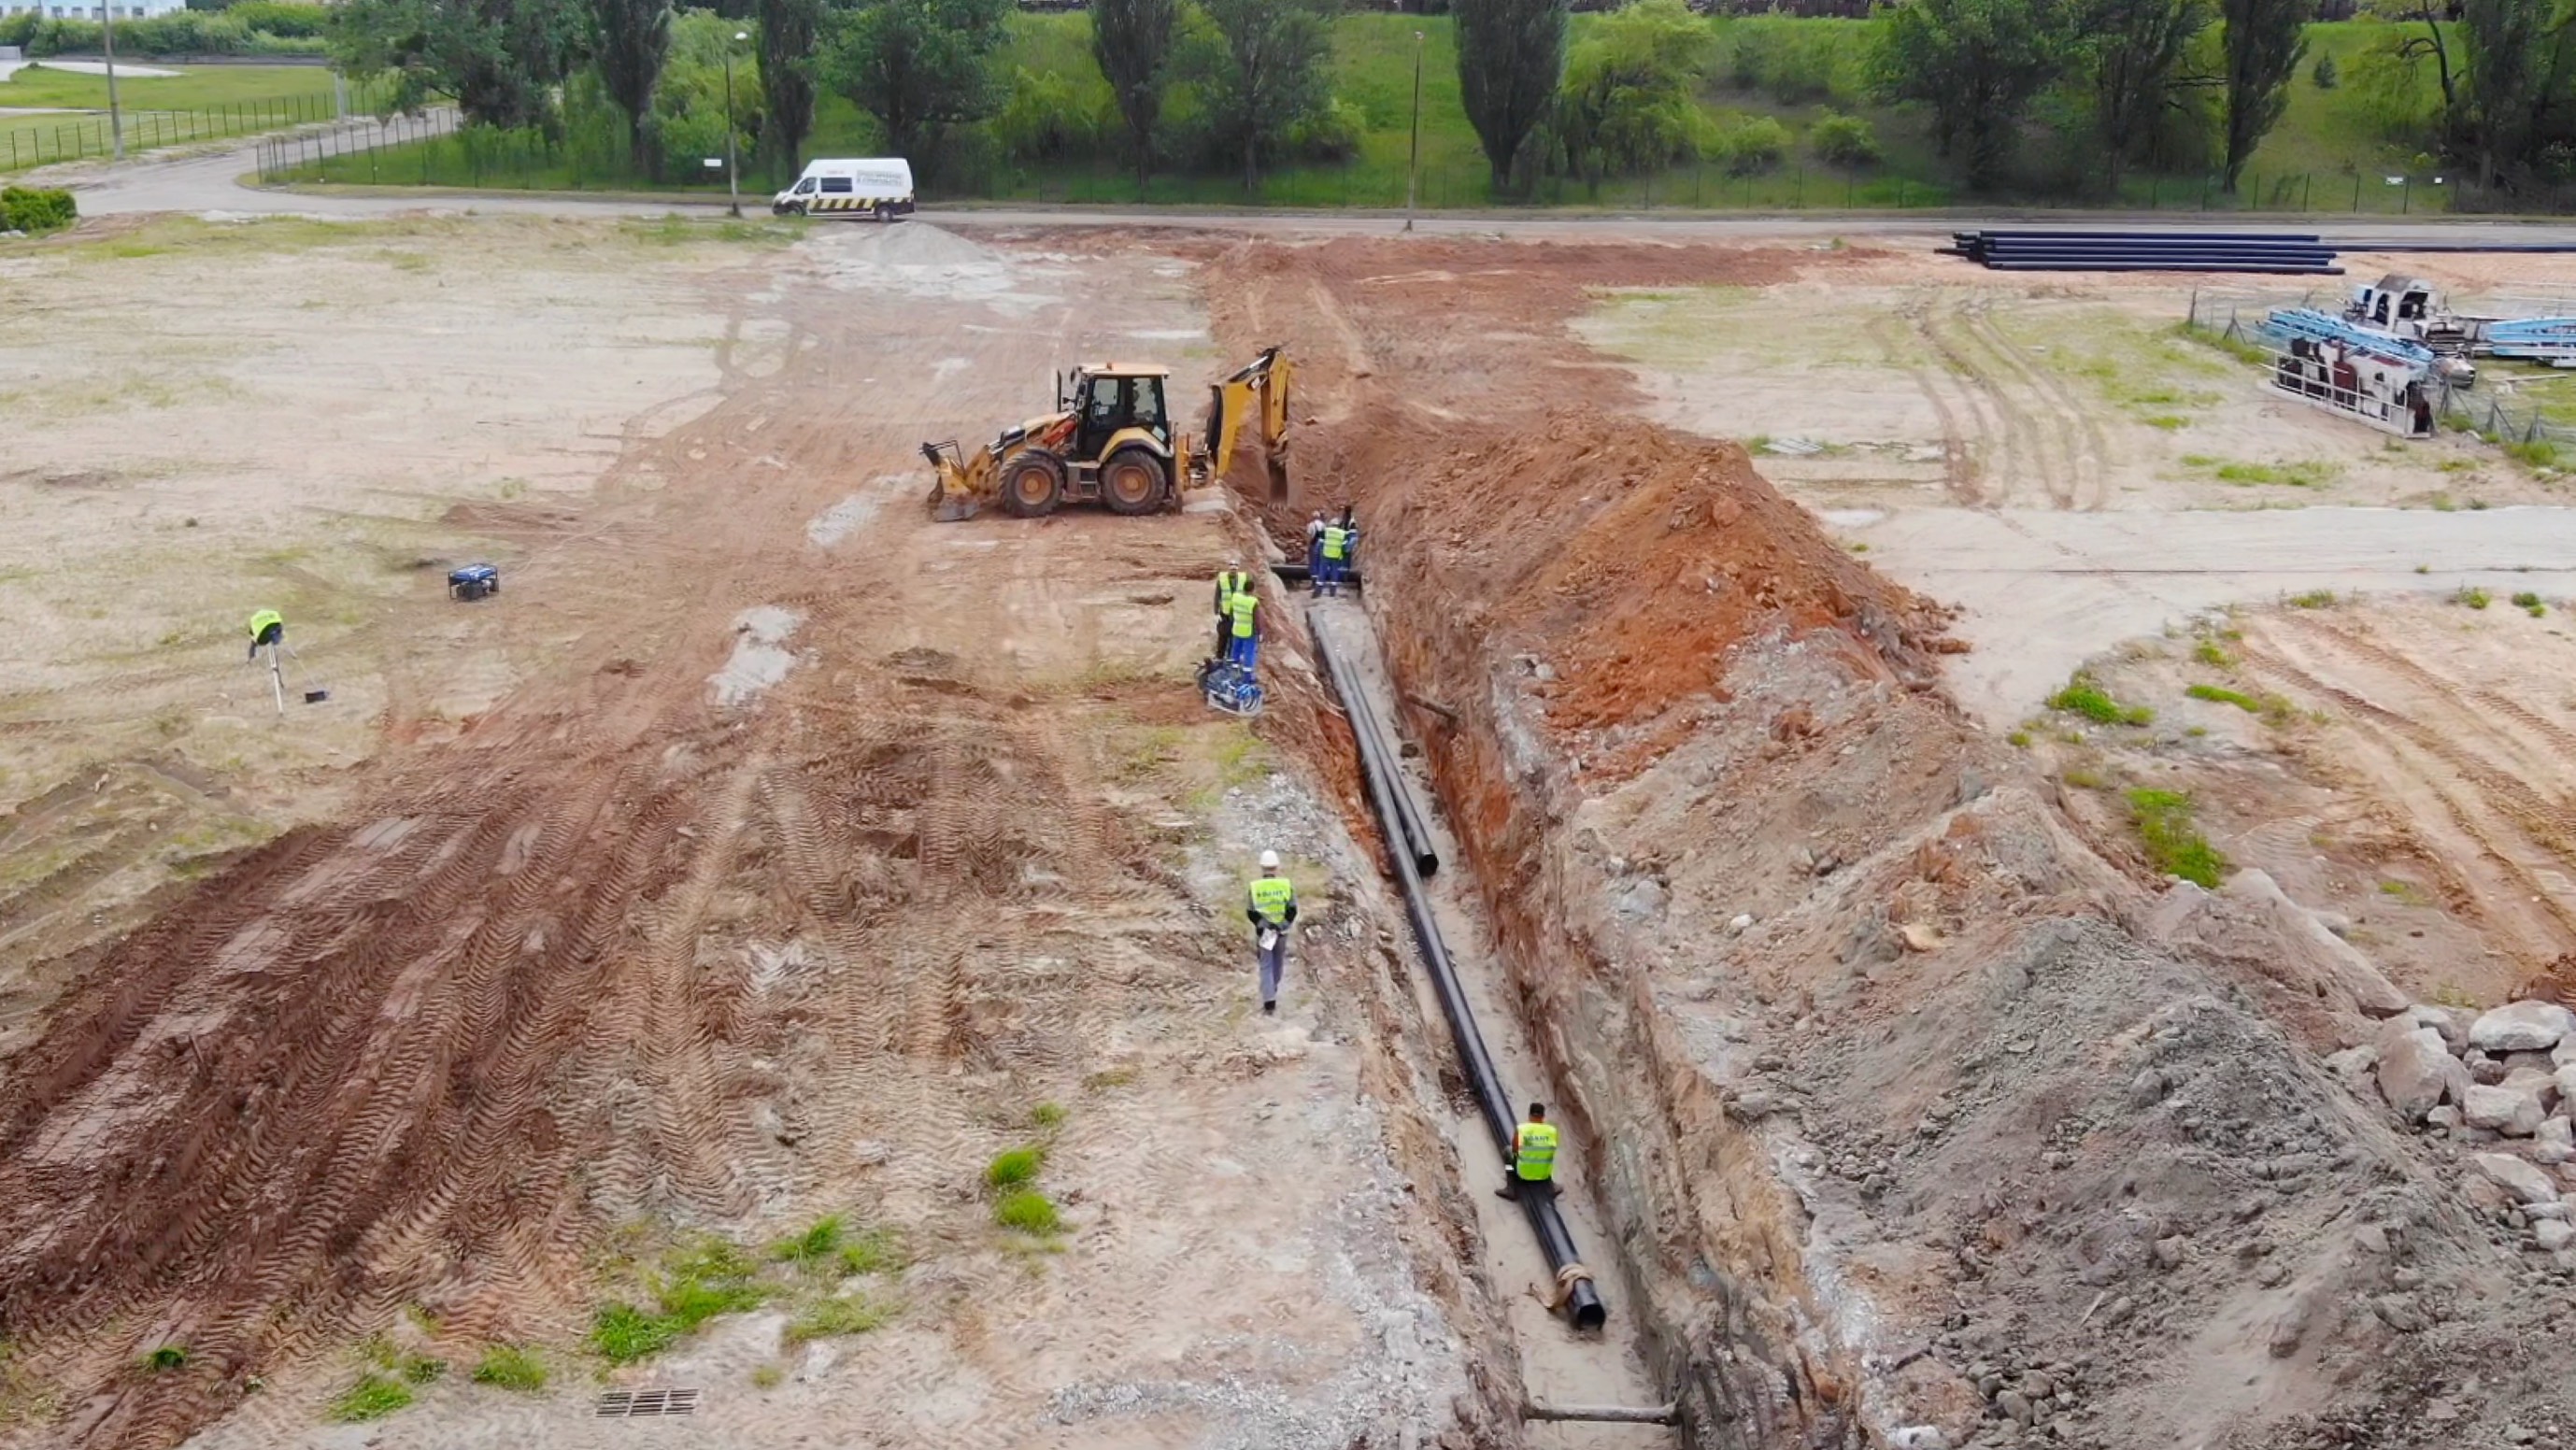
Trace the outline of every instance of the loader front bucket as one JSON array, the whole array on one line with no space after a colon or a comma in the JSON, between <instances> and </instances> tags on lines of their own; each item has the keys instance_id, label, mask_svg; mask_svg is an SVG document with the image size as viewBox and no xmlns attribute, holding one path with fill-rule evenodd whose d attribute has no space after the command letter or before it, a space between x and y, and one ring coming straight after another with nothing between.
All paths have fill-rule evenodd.
<instances>
[{"instance_id":1,"label":"loader front bucket","mask_svg":"<svg viewBox=\"0 0 2576 1450\"><path fill-rule=\"evenodd\" d=\"M978 499L961 463L943 451L943 446L952 453L957 451L957 445L952 442L945 445L925 443L920 450L932 466L934 474L928 503L932 520L937 523L970 520L978 511Z\"/></svg>"}]
</instances>

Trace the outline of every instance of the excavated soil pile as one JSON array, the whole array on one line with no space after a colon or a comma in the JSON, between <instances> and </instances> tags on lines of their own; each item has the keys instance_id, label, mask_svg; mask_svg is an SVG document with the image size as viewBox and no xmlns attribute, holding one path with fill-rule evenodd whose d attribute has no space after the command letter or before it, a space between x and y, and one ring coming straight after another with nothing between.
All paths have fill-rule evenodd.
<instances>
[{"instance_id":1,"label":"excavated soil pile","mask_svg":"<svg viewBox=\"0 0 2576 1450\"><path fill-rule=\"evenodd\" d=\"M1287 543L1309 508L1358 503L1367 600L1412 713L1576 1144L1576 1179L1597 1194L1634 1274L1626 1305L1697 1446L2024 1445L2433 1445L2557 1433L2567 1386L2503 1347L2563 1310L2565 1276L2546 1260L2498 1258L2499 1233L2448 1191L2448 1172L2319 1064L2324 1052L2374 1037L2394 989L2295 906L2256 889L2165 901L2087 844L2017 759L1966 724L1934 682L1939 613L1862 569L1751 471L1743 454L1617 416L1634 397L1554 329L1594 287L1678 281L1675 248L1551 250L1537 245L1373 242L1220 254L1210 290L1228 348L1285 341L1304 365L1298 497L1273 520ZM1836 259L1757 252L1699 263L1702 281L1780 278Z\"/></svg>"}]
</instances>

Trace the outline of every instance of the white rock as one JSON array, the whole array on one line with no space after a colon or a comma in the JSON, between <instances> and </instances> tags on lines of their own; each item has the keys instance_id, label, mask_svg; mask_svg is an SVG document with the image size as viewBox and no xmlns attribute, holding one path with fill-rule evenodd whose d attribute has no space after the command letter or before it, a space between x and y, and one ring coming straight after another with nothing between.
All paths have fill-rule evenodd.
<instances>
[{"instance_id":1,"label":"white rock","mask_svg":"<svg viewBox=\"0 0 2576 1450\"><path fill-rule=\"evenodd\" d=\"M2507 1137L2528 1137L2534 1134L2546 1116L2538 1095L2505 1086L2471 1086L2467 1089L2462 1103L2463 1119L2470 1127L2487 1129Z\"/></svg>"},{"instance_id":2,"label":"white rock","mask_svg":"<svg viewBox=\"0 0 2576 1450\"><path fill-rule=\"evenodd\" d=\"M2536 1136L2540 1141L2552 1143L2565 1147L2576 1147L2576 1125L2563 1115L2545 1120L2536 1132Z\"/></svg>"},{"instance_id":3,"label":"white rock","mask_svg":"<svg viewBox=\"0 0 2576 1450\"><path fill-rule=\"evenodd\" d=\"M2547 1173L2514 1155L2490 1152L2470 1155L2469 1168L2473 1174L2495 1185L2516 1201L2527 1204L2554 1202L2559 1196Z\"/></svg>"},{"instance_id":4,"label":"white rock","mask_svg":"<svg viewBox=\"0 0 2576 1450\"><path fill-rule=\"evenodd\" d=\"M2498 1007L2480 1016L2470 1027L2470 1044L2489 1052L2548 1051L2576 1029L2576 1014L2554 1003L2527 1000Z\"/></svg>"},{"instance_id":5,"label":"white rock","mask_svg":"<svg viewBox=\"0 0 2576 1450\"><path fill-rule=\"evenodd\" d=\"M2517 1091L2527 1092L2543 1100L2545 1106L2563 1097L2553 1074L2528 1067L2513 1068L2507 1072L2501 1086Z\"/></svg>"},{"instance_id":6,"label":"white rock","mask_svg":"<svg viewBox=\"0 0 2576 1450\"><path fill-rule=\"evenodd\" d=\"M1949 1450L1949 1442L1945 1434L1936 1427L1924 1425L1899 1428L1888 1439L1893 1450Z\"/></svg>"},{"instance_id":7,"label":"white rock","mask_svg":"<svg viewBox=\"0 0 2576 1450\"><path fill-rule=\"evenodd\" d=\"M2560 1219L2544 1219L2533 1224L2533 1236L2536 1244L2544 1251L2553 1253L2576 1242L2576 1226Z\"/></svg>"},{"instance_id":8,"label":"white rock","mask_svg":"<svg viewBox=\"0 0 2576 1450\"><path fill-rule=\"evenodd\" d=\"M1730 933L1740 934L1750 928L1754 923L1754 919L1750 913L1743 913L1736 916L1729 921L1728 926Z\"/></svg>"},{"instance_id":9,"label":"white rock","mask_svg":"<svg viewBox=\"0 0 2576 1450\"><path fill-rule=\"evenodd\" d=\"M2534 1161L2547 1167L2556 1167L2576 1158L2576 1148L2549 1141L2534 1141L2530 1151Z\"/></svg>"},{"instance_id":10,"label":"white rock","mask_svg":"<svg viewBox=\"0 0 2576 1450\"><path fill-rule=\"evenodd\" d=\"M2468 1022L2460 1012L2438 1006L2418 1004L2411 1007L2396 1020L2410 1027L2427 1027L2436 1030L2454 1056L2464 1051L2468 1045Z\"/></svg>"},{"instance_id":11,"label":"white rock","mask_svg":"<svg viewBox=\"0 0 2576 1450\"><path fill-rule=\"evenodd\" d=\"M2357 1094L2365 1092L2372 1079L2380 1054L2376 1046L2363 1044L2328 1055L2323 1064L2347 1090Z\"/></svg>"},{"instance_id":12,"label":"white rock","mask_svg":"<svg viewBox=\"0 0 2576 1450\"><path fill-rule=\"evenodd\" d=\"M2558 1068L2554 1076L2554 1084L2560 1103L2576 1105L2576 1062Z\"/></svg>"},{"instance_id":13,"label":"white rock","mask_svg":"<svg viewBox=\"0 0 2576 1450\"><path fill-rule=\"evenodd\" d=\"M2447 1096L2457 1102L2471 1085L2467 1068L2447 1051L2439 1034L2429 1028L2406 1029L2401 1020L2390 1023L2377 1043L2380 1053L2376 1074L2381 1094L2407 1123L2419 1122Z\"/></svg>"},{"instance_id":14,"label":"white rock","mask_svg":"<svg viewBox=\"0 0 2576 1450\"><path fill-rule=\"evenodd\" d=\"M2551 1051L2552 1062L2556 1065L2562 1067L2576 1062L2576 1033L2562 1039Z\"/></svg>"}]
</instances>

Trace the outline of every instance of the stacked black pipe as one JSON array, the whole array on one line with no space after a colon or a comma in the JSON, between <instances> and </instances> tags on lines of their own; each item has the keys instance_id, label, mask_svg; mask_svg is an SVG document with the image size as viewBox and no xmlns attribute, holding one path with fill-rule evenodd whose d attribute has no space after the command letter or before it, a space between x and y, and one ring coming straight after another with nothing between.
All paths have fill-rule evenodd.
<instances>
[{"instance_id":1,"label":"stacked black pipe","mask_svg":"<svg viewBox=\"0 0 2576 1450\"><path fill-rule=\"evenodd\" d=\"M1417 810L1408 826L1402 779L1393 745L1385 738L1349 662L1334 654L1311 611L1307 617L1309 637L1351 722L1364 777L1381 826L1389 842L1398 884L1438 999L1483 1118L1506 1164L1511 1163L1517 1101L1502 1083L1430 907L1416 858L1429 855L1427 836L1407 837L1422 830ZM1579 1253L1553 1194L1528 1191L1518 1199L1553 1273L1580 1263ZM1591 1279L1581 1276L1569 1286L1564 1309L1578 1328L1599 1329L1606 1321L1607 1309Z\"/></svg>"},{"instance_id":2,"label":"stacked black pipe","mask_svg":"<svg viewBox=\"0 0 2576 1450\"><path fill-rule=\"evenodd\" d=\"M1999 271L2150 271L2341 275L2343 269L2335 265L2335 250L2314 234L2083 230L1992 230L1955 233L1950 252Z\"/></svg>"}]
</instances>

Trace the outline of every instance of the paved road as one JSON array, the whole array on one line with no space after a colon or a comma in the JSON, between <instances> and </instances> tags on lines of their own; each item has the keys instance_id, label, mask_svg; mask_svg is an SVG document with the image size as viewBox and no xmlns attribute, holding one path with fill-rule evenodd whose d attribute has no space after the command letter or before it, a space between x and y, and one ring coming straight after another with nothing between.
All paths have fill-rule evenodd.
<instances>
[{"instance_id":1,"label":"paved road","mask_svg":"<svg viewBox=\"0 0 2576 1450\"><path fill-rule=\"evenodd\" d=\"M484 192L390 192L380 195L326 195L266 190L241 184L257 168L255 149L246 147L227 154L65 168L60 183L73 185L85 216L164 211L357 217L431 211L523 212L554 215L719 215L719 203ZM1584 216L1440 213L1420 217L1416 230L1439 235L1506 235L1531 238L1653 237L1678 240L1834 236L1940 236L1960 227L2016 220L1998 213L1864 212L1778 215L1622 214ZM926 212L944 226L1049 226L1182 228L1325 234L1380 233L1402 225L1400 213L1193 210L1174 208L1119 210L957 207ZM2576 220L2524 223L2314 217L2253 223L2318 234L2339 245L2479 240L2576 244ZM2216 217L2197 222L2152 213L2131 216L2030 213L2017 218L2065 228L2116 229L2146 226L2170 230L2242 229L2250 223L2242 217ZM766 201L746 195L747 208Z\"/></svg>"}]
</instances>

